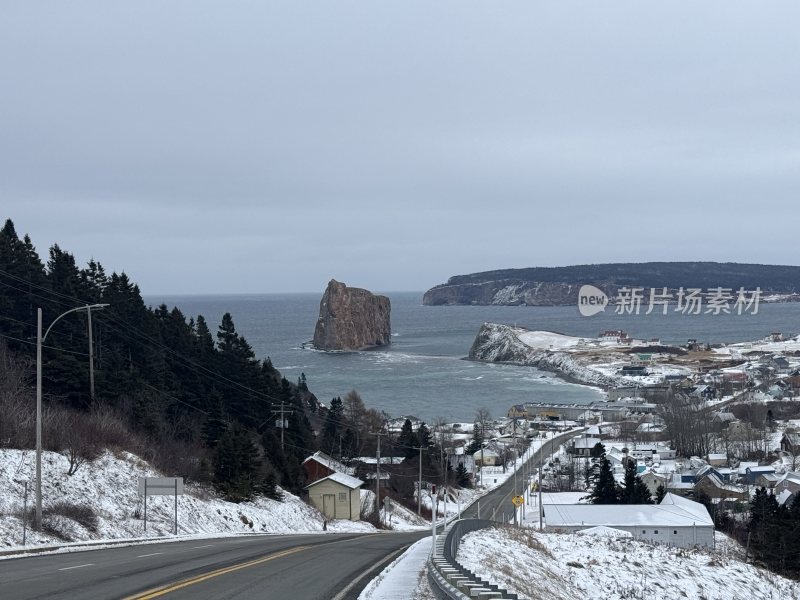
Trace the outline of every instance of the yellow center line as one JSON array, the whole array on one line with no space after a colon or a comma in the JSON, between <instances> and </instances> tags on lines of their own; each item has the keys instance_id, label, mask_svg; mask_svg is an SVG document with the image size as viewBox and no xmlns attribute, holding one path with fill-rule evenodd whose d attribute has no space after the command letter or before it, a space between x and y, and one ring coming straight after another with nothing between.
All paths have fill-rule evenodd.
<instances>
[{"instance_id":1,"label":"yellow center line","mask_svg":"<svg viewBox=\"0 0 800 600\"><path fill-rule=\"evenodd\" d=\"M173 584L157 587L135 595L126 597L124 600L150 600L189 586L199 583L218 576L254 566L295 553L308 549L311 546L301 546L268 555L264 557L228 567L218 569L199 576L186 579Z\"/></svg>"}]
</instances>

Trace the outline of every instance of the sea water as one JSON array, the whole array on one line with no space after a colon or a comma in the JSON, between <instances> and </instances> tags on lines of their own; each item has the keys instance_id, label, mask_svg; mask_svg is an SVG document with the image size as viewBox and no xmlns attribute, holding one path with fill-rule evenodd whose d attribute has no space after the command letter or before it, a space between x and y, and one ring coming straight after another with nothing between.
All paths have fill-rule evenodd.
<instances>
[{"instance_id":1,"label":"sea water","mask_svg":"<svg viewBox=\"0 0 800 600\"><path fill-rule=\"evenodd\" d=\"M422 306L422 292L384 293L391 298L392 344L385 348L353 353L331 353L316 351L307 344L313 336L321 294L214 295L145 297L151 307L162 303L179 308L188 317L203 314L214 334L224 312L231 312L237 331L249 341L259 359L269 357L286 378L295 381L304 373L310 388L324 404L355 389L369 406L387 412L390 416L413 415L431 422L440 417L450 422L471 422L479 408L487 408L494 417L505 415L511 405L526 402L588 403L605 397L596 388L564 382L553 374L530 367L478 363L464 359L482 323L495 322L592 338L605 329L622 329L635 338L660 338L663 343L684 343L689 339L713 343L759 340L775 331L787 334L800 330L800 303L761 304L757 315L685 315L671 311L666 316L657 311L649 315L616 315L612 309L592 317L581 317L576 307L478 306Z\"/></svg>"}]
</instances>

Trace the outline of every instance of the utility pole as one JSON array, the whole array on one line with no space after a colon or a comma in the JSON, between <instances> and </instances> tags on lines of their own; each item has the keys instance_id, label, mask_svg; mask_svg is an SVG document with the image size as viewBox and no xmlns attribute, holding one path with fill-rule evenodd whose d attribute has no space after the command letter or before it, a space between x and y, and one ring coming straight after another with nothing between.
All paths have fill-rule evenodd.
<instances>
[{"instance_id":1,"label":"utility pole","mask_svg":"<svg viewBox=\"0 0 800 600\"><path fill-rule=\"evenodd\" d=\"M379 519L380 517L380 497L379 493L380 483L380 442L381 434L380 430L377 434L377 443L376 466L376 513Z\"/></svg>"},{"instance_id":2,"label":"utility pole","mask_svg":"<svg viewBox=\"0 0 800 600\"><path fill-rule=\"evenodd\" d=\"M284 430L288 427L288 422L285 417L285 415L294 413L290 410L287 410L284 408L285 404L282 399L280 407L280 410L274 411L271 413L274 415L280 415L280 419L276 421L276 425L280 428L281 432L281 449L283 453L284 447Z\"/></svg>"},{"instance_id":3,"label":"utility pole","mask_svg":"<svg viewBox=\"0 0 800 600\"><path fill-rule=\"evenodd\" d=\"M419 469L418 492L417 494L418 498L418 510L417 512L418 516L421 516L421 511L422 479L422 457L423 447L419 447L417 448L412 448L419 451Z\"/></svg>"},{"instance_id":4,"label":"utility pole","mask_svg":"<svg viewBox=\"0 0 800 600\"><path fill-rule=\"evenodd\" d=\"M88 330L89 354L89 365L90 387L90 398L93 403L95 399L94 370L93 359L93 340L92 327L91 306L86 305L87 312Z\"/></svg>"},{"instance_id":5,"label":"utility pole","mask_svg":"<svg viewBox=\"0 0 800 600\"><path fill-rule=\"evenodd\" d=\"M539 478L538 485L539 507L539 530L542 531L543 527L543 518L542 495L543 471L543 457L544 449L546 442L540 447L540 461Z\"/></svg>"},{"instance_id":6,"label":"utility pole","mask_svg":"<svg viewBox=\"0 0 800 600\"><path fill-rule=\"evenodd\" d=\"M34 529L41 530L42 518L42 467L41 463L42 449L42 346L47 336L53 327L60 319L69 314L81 310L102 309L109 304L93 304L69 309L55 318L45 332L42 335L42 309L37 307L36 384L36 485L35 492L36 496ZM92 353L90 348L90 361ZM90 344L92 343L90 334Z\"/></svg>"}]
</instances>

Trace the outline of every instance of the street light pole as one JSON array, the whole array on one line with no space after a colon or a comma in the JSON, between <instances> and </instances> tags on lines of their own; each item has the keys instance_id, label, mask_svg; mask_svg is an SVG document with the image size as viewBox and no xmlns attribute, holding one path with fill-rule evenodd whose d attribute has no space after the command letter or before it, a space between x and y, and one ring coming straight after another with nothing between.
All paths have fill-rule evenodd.
<instances>
[{"instance_id":1,"label":"street light pole","mask_svg":"<svg viewBox=\"0 0 800 600\"><path fill-rule=\"evenodd\" d=\"M42 522L42 492L41 488L42 478L41 458L42 450L42 345L53 326L63 317L73 312L85 310L90 314L91 309L101 309L109 304L94 304L74 308L67 311L55 318L42 336L42 308L37 308L36 388L36 491L35 528L40 531ZM94 397L93 372L93 347L91 337L91 317L89 316L90 377L91 391L91 396Z\"/></svg>"}]
</instances>

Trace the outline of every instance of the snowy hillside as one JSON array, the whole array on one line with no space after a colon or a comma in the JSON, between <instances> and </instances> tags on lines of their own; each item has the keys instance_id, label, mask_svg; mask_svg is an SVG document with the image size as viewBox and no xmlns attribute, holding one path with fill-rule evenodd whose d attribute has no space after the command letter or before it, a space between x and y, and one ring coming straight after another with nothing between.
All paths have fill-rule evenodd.
<instances>
[{"instance_id":1,"label":"snowy hillside","mask_svg":"<svg viewBox=\"0 0 800 600\"><path fill-rule=\"evenodd\" d=\"M706 600L720 600L791 599L800 598L800 584L744 563L740 560L738 546L718 533L717 551L691 550L652 545L631 539L621 532L592 535L548 533L542 534L529 529L504 528L483 530L465 536L458 553L459 561L478 575L518 594L520 598L550 600L572 600L576 598L614 600L645 598L656 600L669 600L677 598L702 598Z\"/></svg>"},{"instance_id":2,"label":"snowy hillside","mask_svg":"<svg viewBox=\"0 0 800 600\"><path fill-rule=\"evenodd\" d=\"M173 498L168 496L152 496L148 498L148 520L147 533L143 527L141 499L138 494L138 476L161 476L136 456L127 453L113 454L107 451L96 462L83 465L73 476L67 476L67 459L60 454L45 452L43 456L43 501L45 515L43 532L33 532L28 528L27 546L58 543L69 541L163 536L172 534L173 520ZM237 504L223 501L203 490L187 486L185 495L178 498L178 535L197 534L282 533L322 531L323 515L296 497L284 491L284 502L263 499ZM22 515L24 481L29 483L28 509L33 506L33 484L35 480L35 455L33 451L0 450L0 549L21 546L23 530ZM373 526L362 522L335 521L328 524L328 531L373 531ZM48 506L61 505L56 515L48 515Z\"/></svg>"}]
</instances>

